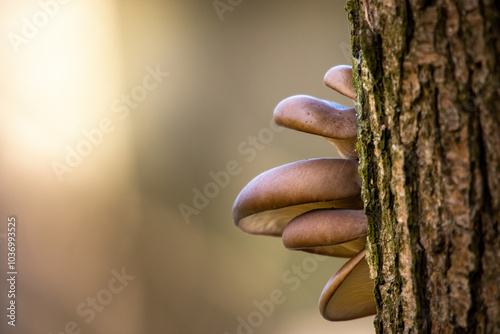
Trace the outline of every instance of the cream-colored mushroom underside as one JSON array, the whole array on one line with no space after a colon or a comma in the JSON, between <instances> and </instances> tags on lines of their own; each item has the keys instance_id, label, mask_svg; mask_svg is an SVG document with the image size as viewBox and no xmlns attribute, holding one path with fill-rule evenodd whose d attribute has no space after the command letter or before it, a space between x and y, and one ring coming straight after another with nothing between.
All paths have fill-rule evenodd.
<instances>
[{"instance_id":1,"label":"cream-colored mushroom underside","mask_svg":"<svg viewBox=\"0 0 500 334\"><path fill-rule=\"evenodd\" d=\"M285 228L290 221L296 217L306 212L318 209L359 209L352 206L352 199L346 199L344 200L338 200L327 202L320 202L308 203L272 210L265 211L248 216L239 221L238 227L244 231L251 234L281 236ZM365 237L351 241L348 240L340 245L348 251L353 251L352 256L364 248L365 243ZM321 247L326 245L317 245ZM308 248L313 249L314 247Z\"/></svg>"},{"instance_id":2,"label":"cream-colored mushroom underside","mask_svg":"<svg viewBox=\"0 0 500 334\"><path fill-rule=\"evenodd\" d=\"M373 282L369 277L369 266L364 258L360 262L340 285L326 305L324 312L325 317L330 320L348 320L373 314L376 312L373 291Z\"/></svg>"}]
</instances>

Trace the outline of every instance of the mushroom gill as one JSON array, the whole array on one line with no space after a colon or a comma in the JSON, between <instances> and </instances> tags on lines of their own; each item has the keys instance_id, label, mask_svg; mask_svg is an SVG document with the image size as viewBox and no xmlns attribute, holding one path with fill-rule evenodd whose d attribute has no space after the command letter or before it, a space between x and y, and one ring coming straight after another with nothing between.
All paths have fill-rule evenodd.
<instances>
[{"instance_id":1,"label":"mushroom gill","mask_svg":"<svg viewBox=\"0 0 500 334\"><path fill-rule=\"evenodd\" d=\"M373 284L369 278L369 268L365 258L366 250L364 249L346 263L339 270L329 281L321 294L319 305L321 315L326 319L332 321L349 320L371 315L376 314L376 306L373 300Z\"/></svg>"},{"instance_id":2,"label":"mushroom gill","mask_svg":"<svg viewBox=\"0 0 500 334\"><path fill-rule=\"evenodd\" d=\"M373 283L370 278L367 264L365 259L366 249L367 224L360 195L361 189L361 181L357 171L358 167L356 144L357 140L357 119L355 110L336 103L304 95L298 95L286 99L279 103L274 112L274 119L277 124L300 131L322 136L336 147L343 159L328 158L307 160L290 163L267 171L254 178L240 193L236 199L233 208L233 219L237 227L248 233L281 237L286 248L337 257L351 258L329 281L320 297L320 312L324 318L333 321L347 320L375 314L376 310L373 292ZM352 82L352 68L348 66L336 66L327 72L324 81L327 86L354 100L355 92Z\"/></svg>"}]
</instances>

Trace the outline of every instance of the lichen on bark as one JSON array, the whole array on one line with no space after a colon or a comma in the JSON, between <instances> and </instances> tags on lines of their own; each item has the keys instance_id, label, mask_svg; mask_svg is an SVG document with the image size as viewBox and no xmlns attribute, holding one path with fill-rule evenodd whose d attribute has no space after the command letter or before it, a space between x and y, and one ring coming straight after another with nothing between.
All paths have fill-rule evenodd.
<instances>
[{"instance_id":1,"label":"lichen on bark","mask_svg":"<svg viewBox=\"0 0 500 334\"><path fill-rule=\"evenodd\" d=\"M500 3L493 1L450 1L348 0L346 8L352 27L353 74L357 97L360 172L363 182L362 194L369 223L368 259L375 284L375 295L379 311L374 325L379 333L419 332L432 333L500 333L500 186L500 28Z\"/></svg>"}]
</instances>

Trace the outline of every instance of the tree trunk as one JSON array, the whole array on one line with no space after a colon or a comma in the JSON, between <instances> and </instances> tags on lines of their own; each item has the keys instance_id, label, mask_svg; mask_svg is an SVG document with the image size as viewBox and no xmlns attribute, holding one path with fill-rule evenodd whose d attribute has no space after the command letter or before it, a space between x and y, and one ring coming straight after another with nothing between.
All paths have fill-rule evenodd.
<instances>
[{"instance_id":1,"label":"tree trunk","mask_svg":"<svg viewBox=\"0 0 500 334\"><path fill-rule=\"evenodd\" d=\"M378 310L375 326L378 333L500 333L500 185L500 3L496 0L440 0L436 1L400 0L349 0L346 7L352 26L353 70L358 103L360 170L364 185L362 193L369 222L368 260L375 283L375 294Z\"/></svg>"}]
</instances>

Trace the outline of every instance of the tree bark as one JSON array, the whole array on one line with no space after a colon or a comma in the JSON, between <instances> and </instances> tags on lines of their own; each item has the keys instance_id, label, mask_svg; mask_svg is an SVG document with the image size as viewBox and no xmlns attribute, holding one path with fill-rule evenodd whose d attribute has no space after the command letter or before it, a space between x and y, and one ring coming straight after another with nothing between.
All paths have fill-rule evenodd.
<instances>
[{"instance_id":1,"label":"tree bark","mask_svg":"<svg viewBox=\"0 0 500 334\"><path fill-rule=\"evenodd\" d=\"M378 333L500 333L500 106L500 3L495 0L420 0L349 0L346 7L352 27L353 69L357 100L360 171L363 181L363 198L369 223L368 260L375 283L375 294L378 310L375 326Z\"/></svg>"}]
</instances>

